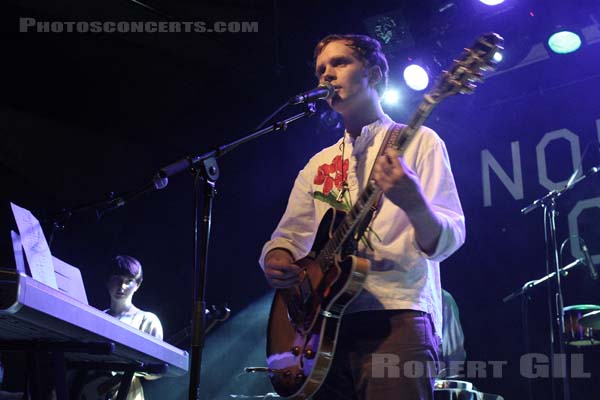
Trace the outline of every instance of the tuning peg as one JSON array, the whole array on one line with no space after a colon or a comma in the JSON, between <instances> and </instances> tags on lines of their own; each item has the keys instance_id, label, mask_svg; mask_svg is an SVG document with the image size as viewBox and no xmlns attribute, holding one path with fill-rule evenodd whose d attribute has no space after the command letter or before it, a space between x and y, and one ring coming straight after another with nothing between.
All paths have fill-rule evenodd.
<instances>
[{"instance_id":1,"label":"tuning peg","mask_svg":"<svg viewBox=\"0 0 600 400\"><path fill-rule=\"evenodd\" d=\"M463 94L472 94L474 91L476 87L476 85L471 83L467 83L461 88L460 93Z\"/></svg>"},{"instance_id":2,"label":"tuning peg","mask_svg":"<svg viewBox=\"0 0 600 400\"><path fill-rule=\"evenodd\" d=\"M499 63L494 60L488 60L486 63L481 66L481 70L486 71L491 71L495 70L498 64Z\"/></svg>"},{"instance_id":3,"label":"tuning peg","mask_svg":"<svg viewBox=\"0 0 600 400\"><path fill-rule=\"evenodd\" d=\"M483 82L484 78L482 73L474 72L469 80L471 82Z\"/></svg>"}]
</instances>

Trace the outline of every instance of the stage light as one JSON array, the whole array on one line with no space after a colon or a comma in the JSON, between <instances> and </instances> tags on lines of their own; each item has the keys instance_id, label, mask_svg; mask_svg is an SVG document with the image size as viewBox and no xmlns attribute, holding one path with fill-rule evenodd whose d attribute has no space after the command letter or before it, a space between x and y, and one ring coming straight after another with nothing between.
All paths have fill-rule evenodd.
<instances>
[{"instance_id":1,"label":"stage light","mask_svg":"<svg viewBox=\"0 0 600 400\"><path fill-rule=\"evenodd\" d=\"M503 54L501 52L497 51L498 52L494 53L493 60L497 62L498 63L502 61L503 59Z\"/></svg>"},{"instance_id":2,"label":"stage light","mask_svg":"<svg viewBox=\"0 0 600 400\"><path fill-rule=\"evenodd\" d=\"M424 90L428 86L429 82L429 78L427 73L424 68L416 64L412 64L404 69L403 76L406 83L411 89L418 91Z\"/></svg>"},{"instance_id":3,"label":"stage light","mask_svg":"<svg viewBox=\"0 0 600 400\"><path fill-rule=\"evenodd\" d=\"M480 0L480 2L484 4L489 6L493 6L498 5L504 2L504 0Z\"/></svg>"},{"instance_id":4,"label":"stage light","mask_svg":"<svg viewBox=\"0 0 600 400\"><path fill-rule=\"evenodd\" d=\"M393 88L387 88L382 97L383 102L388 105L397 105L399 101L400 97L400 95L399 91Z\"/></svg>"},{"instance_id":5,"label":"stage light","mask_svg":"<svg viewBox=\"0 0 600 400\"><path fill-rule=\"evenodd\" d=\"M558 54L567 54L575 51L580 48L582 42L580 37L576 33L569 31L561 31L553 34L548 40L548 45L550 49L554 52Z\"/></svg>"}]
</instances>

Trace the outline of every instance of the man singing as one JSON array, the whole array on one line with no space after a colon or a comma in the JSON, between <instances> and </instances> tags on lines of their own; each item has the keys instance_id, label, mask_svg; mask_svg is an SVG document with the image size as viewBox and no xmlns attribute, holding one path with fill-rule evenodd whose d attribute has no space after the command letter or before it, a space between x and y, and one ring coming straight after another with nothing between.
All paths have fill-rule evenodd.
<instances>
[{"instance_id":1,"label":"man singing","mask_svg":"<svg viewBox=\"0 0 600 400\"><path fill-rule=\"evenodd\" d=\"M464 218L444 142L430 128L422 127L401 156L394 150L388 148L382 156L377 156L387 131L401 128L382 111L380 100L387 83L388 64L379 42L364 35L329 35L320 41L315 48L315 72L319 83L329 82L335 89L335 94L327 100L330 107L342 116L346 133L336 143L313 156L299 173L292 189L286 210L271 238L264 246L260 259L267 281L273 288L288 288L299 284L304 275L302 269L294 263L309 254L321 218L331 206L346 211L356 202L370 175L384 192L369 226L358 244L357 255L371 261L371 269L363 290L349 306L343 317L332 365L325 381L314 398L319 399L415 400L433 398L433 378L435 371L416 377L404 373L404 362L416 362L431 366L438 358L437 354L442 332L442 306L439 263L456 251L465 241ZM393 355L401 376L381 376L377 372L391 359L380 355Z\"/></svg>"}]
</instances>

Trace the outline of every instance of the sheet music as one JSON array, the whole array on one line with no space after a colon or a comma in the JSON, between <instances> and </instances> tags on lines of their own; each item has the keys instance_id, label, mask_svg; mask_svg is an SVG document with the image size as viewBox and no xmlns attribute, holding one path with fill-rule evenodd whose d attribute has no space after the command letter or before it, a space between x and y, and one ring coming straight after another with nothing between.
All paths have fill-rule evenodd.
<instances>
[{"instance_id":1,"label":"sheet music","mask_svg":"<svg viewBox=\"0 0 600 400\"><path fill-rule=\"evenodd\" d=\"M19 234L11 230L11 236L13 247L13 252L15 259L17 272L21 273L26 274L26 270L25 261L22 248L21 240Z\"/></svg>"},{"instance_id":2,"label":"sheet music","mask_svg":"<svg viewBox=\"0 0 600 400\"><path fill-rule=\"evenodd\" d=\"M21 241L31 273L33 278L55 289L58 289L53 266L51 253L39 222L29 211L12 203L11 204L12 211L21 237Z\"/></svg>"},{"instance_id":3,"label":"sheet music","mask_svg":"<svg viewBox=\"0 0 600 400\"><path fill-rule=\"evenodd\" d=\"M53 256L52 258L55 270L55 275L59 290L73 298L87 305L88 303L86 294L82 279L81 273L79 269Z\"/></svg>"}]
</instances>

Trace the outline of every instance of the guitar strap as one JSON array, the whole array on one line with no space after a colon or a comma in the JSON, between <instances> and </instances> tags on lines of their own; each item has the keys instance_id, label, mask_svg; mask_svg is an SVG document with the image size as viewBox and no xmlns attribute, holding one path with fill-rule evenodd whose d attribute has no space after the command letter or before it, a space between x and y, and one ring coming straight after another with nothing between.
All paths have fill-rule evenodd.
<instances>
[{"instance_id":1,"label":"guitar strap","mask_svg":"<svg viewBox=\"0 0 600 400\"><path fill-rule=\"evenodd\" d=\"M393 123L386 133L374 162L373 166L379 157L383 155L388 148L401 149L402 153L405 150L404 145L410 141L411 137L404 137L400 138L403 132L403 128L407 125L398 123ZM377 200L373 204L365 217L354 233L354 240L359 240L371 222L376 211L380 204L382 194L380 194ZM370 182L373 178L373 168L372 168L367 182ZM399 147L400 140L403 140Z\"/></svg>"}]
</instances>

